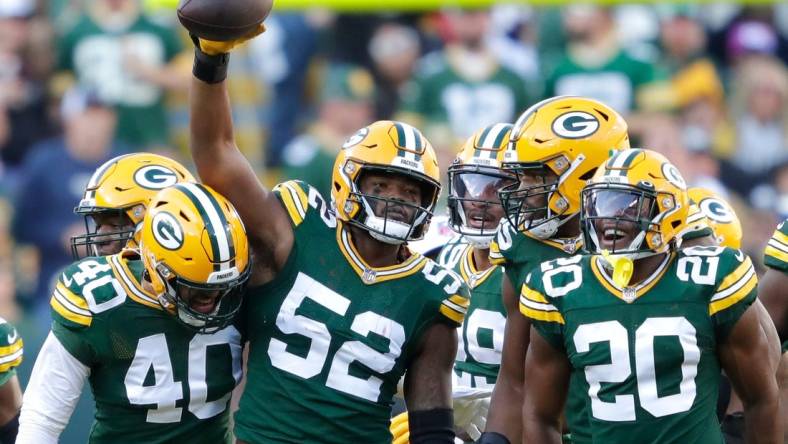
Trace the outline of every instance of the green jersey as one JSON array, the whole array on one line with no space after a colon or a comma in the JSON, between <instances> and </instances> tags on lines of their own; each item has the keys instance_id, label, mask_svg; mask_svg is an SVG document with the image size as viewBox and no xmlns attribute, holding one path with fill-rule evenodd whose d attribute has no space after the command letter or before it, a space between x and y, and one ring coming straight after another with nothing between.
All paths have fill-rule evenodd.
<instances>
[{"instance_id":1,"label":"green jersey","mask_svg":"<svg viewBox=\"0 0 788 444\"><path fill-rule=\"evenodd\" d=\"M354 247L348 230L338 221L316 189L302 182L288 181L273 188L293 223L294 243L285 265L271 282L248 292L243 312L248 321L250 342L247 381L235 422L236 438L252 443L333 443L390 442L390 412L397 384L416 355L423 334L436 322L446 322L453 326L461 325L468 303L468 289L459 276L416 253L397 265L377 268L367 265Z\"/></svg>"},{"instance_id":2,"label":"green jersey","mask_svg":"<svg viewBox=\"0 0 788 444\"><path fill-rule=\"evenodd\" d=\"M476 57L471 61L464 52L455 48L450 48L445 51L427 55L422 61L413 82L408 85L403 100L403 111L417 114L430 123L448 124L454 135L463 140L471 135L475 130L497 122L512 122L527 105L525 83L516 73L498 64L493 55ZM474 78L462 73L468 70L462 66L466 63L489 64L481 73Z\"/></svg>"},{"instance_id":3,"label":"green jersey","mask_svg":"<svg viewBox=\"0 0 788 444\"><path fill-rule=\"evenodd\" d=\"M784 220L777 228L772 237L769 241L765 250L764 264L767 266L788 275L788 220ZM782 350L784 354L788 350L788 339L782 343Z\"/></svg>"},{"instance_id":4,"label":"green jersey","mask_svg":"<svg viewBox=\"0 0 788 444\"><path fill-rule=\"evenodd\" d=\"M90 369L89 381L96 404L96 416L90 437L90 443L230 443L228 403L233 389L241 379L241 334L236 326L231 326L212 334L197 334L181 324L141 287L140 281L144 268L139 258L127 251L117 255L84 259L68 267L60 277L51 300L53 320L52 333L69 353Z\"/></svg>"},{"instance_id":5,"label":"green jersey","mask_svg":"<svg viewBox=\"0 0 788 444\"><path fill-rule=\"evenodd\" d=\"M101 100L114 106L117 113L117 138L135 147L148 147L155 144L165 145L169 142L168 121L164 105L164 88L143 79L127 67L126 59L134 60L135 65L163 68L181 51L181 44L177 34L173 29L159 25L142 15L126 29L116 32L105 28L85 14L58 42L58 68L73 72L80 86L97 94Z\"/></svg>"},{"instance_id":6,"label":"green jersey","mask_svg":"<svg viewBox=\"0 0 788 444\"><path fill-rule=\"evenodd\" d=\"M565 353L571 365L568 399L586 403L586 417L571 409L565 410L574 443L600 443L631 442L634 436L641 443L723 443L716 408L720 370L717 347L756 297L757 278L751 260L740 251L721 247L690 247L666 256L653 275L639 284L621 289L613 281L600 256L577 256L543 263L529 275L520 297L520 311L532 320L534 328L551 344Z\"/></svg>"},{"instance_id":7,"label":"green jersey","mask_svg":"<svg viewBox=\"0 0 788 444\"><path fill-rule=\"evenodd\" d=\"M490 247L490 259L494 264L503 265L507 277L515 290L517 292L530 271L544 261L570 256L579 251L582 246L581 238L563 239L540 239L516 230L507 219L503 219L499 227L496 236Z\"/></svg>"},{"instance_id":8,"label":"green jersey","mask_svg":"<svg viewBox=\"0 0 788 444\"><path fill-rule=\"evenodd\" d=\"M460 236L456 236L441 251L438 257L438 263L456 272L470 288L471 296L470 301L461 331L461 341L459 345L455 368L460 384L467 387L482 388L493 387L496 381L500 366L506 315L506 311L501 298L501 282L503 278L503 268L495 265L485 270L477 270L472 257L473 247Z\"/></svg>"},{"instance_id":9,"label":"green jersey","mask_svg":"<svg viewBox=\"0 0 788 444\"><path fill-rule=\"evenodd\" d=\"M765 265L778 271L788 274L788 219L779 225L769 241L765 250L765 256L764 261Z\"/></svg>"},{"instance_id":10,"label":"green jersey","mask_svg":"<svg viewBox=\"0 0 788 444\"><path fill-rule=\"evenodd\" d=\"M519 293L528 273L542 262L560 258L570 257L580 250L582 246L582 238L552 239L539 239L515 229L508 220L504 219L499 227L495 240L490 245L490 260L494 263L502 265L509 280L515 292ZM568 399L566 409L578 412L585 412L586 404L573 399Z\"/></svg>"},{"instance_id":11,"label":"green jersey","mask_svg":"<svg viewBox=\"0 0 788 444\"><path fill-rule=\"evenodd\" d=\"M16 374L16 368L21 364L23 357L23 341L14 326L1 317L0 319L0 386L3 385Z\"/></svg>"},{"instance_id":12,"label":"green jersey","mask_svg":"<svg viewBox=\"0 0 788 444\"><path fill-rule=\"evenodd\" d=\"M591 67L583 66L567 55L559 62L547 79L546 96L571 95L590 97L600 100L622 113L626 114L634 108L637 89L644 84L657 80L660 76L653 63L635 58L624 51L620 52L602 65Z\"/></svg>"}]
</instances>

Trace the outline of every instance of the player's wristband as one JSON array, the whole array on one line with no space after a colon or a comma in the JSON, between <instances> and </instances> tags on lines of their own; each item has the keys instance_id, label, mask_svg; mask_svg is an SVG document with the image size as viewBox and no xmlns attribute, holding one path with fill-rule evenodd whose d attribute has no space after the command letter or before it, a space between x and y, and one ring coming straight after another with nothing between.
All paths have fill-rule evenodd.
<instances>
[{"instance_id":1,"label":"player's wristband","mask_svg":"<svg viewBox=\"0 0 788 444\"><path fill-rule=\"evenodd\" d=\"M509 440L503 435L496 432L483 432L479 438L476 442L476 444L511 444Z\"/></svg>"},{"instance_id":2,"label":"player's wristband","mask_svg":"<svg viewBox=\"0 0 788 444\"><path fill-rule=\"evenodd\" d=\"M199 40L196 36L191 35L195 48L195 54L193 68L193 74L197 79L210 84L220 83L226 79L229 60L229 53L225 53L216 55L209 55L203 52L200 48Z\"/></svg>"},{"instance_id":3,"label":"player's wristband","mask_svg":"<svg viewBox=\"0 0 788 444\"><path fill-rule=\"evenodd\" d=\"M410 433L409 440L410 444L453 444L455 435L453 424L453 413L452 409L441 408L443 409L437 409L418 411L408 411L409 433Z\"/></svg>"},{"instance_id":4,"label":"player's wristband","mask_svg":"<svg viewBox=\"0 0 788 444\"><path fill-rule=\"evenodd\" d=\"M18 432L19 426L19 413L13 418L4 425L0 427L0 443L7 444L15 443Z\"/></svg>"}]
</instances>

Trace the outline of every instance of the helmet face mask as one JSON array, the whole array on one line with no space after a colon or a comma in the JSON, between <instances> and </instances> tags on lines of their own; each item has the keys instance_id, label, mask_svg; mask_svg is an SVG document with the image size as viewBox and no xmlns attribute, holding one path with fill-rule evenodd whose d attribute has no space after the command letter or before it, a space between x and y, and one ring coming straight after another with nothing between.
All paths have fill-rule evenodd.
<instances>
[{"instance_id":1,"label":"helmet face mask","mask_svg":"<svg viewBox=\"0 0 788 444\"><path fill-rule=\"evenodd\" d=\"M155 268L157 276L164 285L165 290L158 296L159 301L165 308L174 309L177 315L176 319L186 327L201 334L210 334L225 328L233 321L240 309L243 296L250 273L250 266L233 281L219 285L199 284L177 277L166 265L159 263ZM204 311L194 307L195 303L208 309Z\"/></svg>"},{"instance_id":2,"label":"helmet face mask","mask_svg":"<svg viewBox=\"0 0 788 444\"><path fill-rule=\"evenodd\" d=\"M407 124L391 121L378 121L360 130L348 139L338 154L333 170L331 196L338 219L365 231L376 240L390 244L398 244L421 239L427 231L441 188L436 154L430 144L418 130Z\"/></svg>"},{"instance_id":3,"label":"helmet face mask","mask_svg":"<svg viewBox=\"0 0 788 444\"><path fill-rule=\"evenodd\" d=\"M565 219L561 219L565 211L558 212L551 208L551 201L556 200L563 201L558 191L559 176L544 164L530 164L507 168L506 171L512 171L518 180L498 192L509 223L521 231L526 231L541 238L547 238L553 236Z\"/></svg>"},{"instance_id":4,"label":"helmet face mask","mask_svg":"<svg viewBox=\"0 0 788 444\"><path fill-rule=\"evenodd\" d=\"M133 239L136 229L135 225L123 210L111 210L96 210L84 214L85 234L73 236L70 238L72 255L76 260L89 256L102 256L114 254L118 252L127 245L129 241Z\"/></svg>"},{"instance_id":5,"label":"helmet face mask","mask_svg":"<svg viewBox=\"0 0 788 444\"><path fill-rule=\"evenodd\" d=\"M597 254L604 250L611 254L626 255L632 258L643 253L651 253L650 249L643 244L647 233L659 231L659 225L652 221L658 210L655 205L657 198L656 192L633 187L608 184L597 184L584 189L582 193L581 227L587 250L593 254Z\"/></svg>"},{"instance_id":6,"label":"helmet face mask","mask_svg":"<svg viewBox=\"0 0 788 444\"><path fill-rule=\"evenodd\" d=\"M498 196L498 190L511 185L514 181L513 175L500 169L475 165L452 165L448 170L449 188L448 206L450 224L453 230L462 235L477 248L488 248L496 232L501 220L505 216L504 211Z\"/></svg>"},{"instance_id":7,"label":"helmet face mask","mask_svg":"<svg viewBox=\"0 0 788 444\"><path fill-rule=\"evenodd\" d=\"M416 232L419 227L429 222L433 214L431 209L434 190L432 185L398 171L366 166L354 184L354 190L350 194L351 198L360 203L364 210L348 222L369 232L372 237L384 243L399 244L424 234ZM401 192L411 195L403 199ZM388 191L395 188L405 191ZM399 193L400 197L391 195Z\"/></svg>"}]
</instances>

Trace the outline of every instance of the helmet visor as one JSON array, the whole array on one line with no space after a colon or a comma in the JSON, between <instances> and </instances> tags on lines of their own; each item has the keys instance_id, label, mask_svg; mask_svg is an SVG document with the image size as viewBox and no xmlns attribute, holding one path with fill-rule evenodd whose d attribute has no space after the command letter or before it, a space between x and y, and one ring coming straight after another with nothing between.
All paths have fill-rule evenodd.
<instances>
[{"instance_id":1,"label":"helmet visor","mask_svg":"<svg viewBox=\"0 0 788 444\"><path fill-rule=\"evenodd\" d=\"M494 169L489 171L475 170L449 171L449 195L450 221L454 230L460 234L477 236L494 235L495 231L501 220L505 215L498 194L499 190L512 185L515 181L514 175Z\"/></svg>"},{"instance_id":2,"label":"helmet visor","mask_svg":"<svg viewBox=\"0 0 788 444\"><path fill-rule=\"evenodd\" d=\"M598 187L588 187L582 193L581 224L584 236L586 236L586 249L593 253L606 250L612 253L631 253L640 252L645 236L649 231L658 230L658 225L651 221L656 212L654 194L632 188L611 187L606 185Z\"/></svg>"}]
</instances>

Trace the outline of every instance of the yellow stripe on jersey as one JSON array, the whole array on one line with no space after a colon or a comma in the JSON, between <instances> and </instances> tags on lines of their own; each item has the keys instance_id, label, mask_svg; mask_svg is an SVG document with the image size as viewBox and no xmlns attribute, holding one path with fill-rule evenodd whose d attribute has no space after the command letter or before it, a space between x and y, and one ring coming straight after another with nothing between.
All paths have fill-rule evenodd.
<instances>
[{"instance_id":1,"label":"yellow stripe on jersey","mask_svg":"<svg viewBox=\"0 0 788 444\"><path fill-rule=\"evenodd\" d=\"M565 320L556 307L549 303L545 296L539 292L532 289L523 284L521 290L519 307L521 314L529 318L541 321L565 324Z\"/></svg>"},{"instance_id":2,"label":"yellow stripe on jersey","mask_svg":"<svg viewBox=\"0 0 788 444\"><path fill-rule=\"evenodd\" d=\"M21 338L18 338L13 344L4 347L0 347L0 372L6 372L22 363L23 355L23 342Z\"/></svg>"},{"instance_id":3,"label":"yellow stripe on jersey","mask_svg":"<svg viewBox=\"0 0 788 444\"><path fill-rule=\"evenodd\" d=\"M305 193L300 188L298 185L291 181L281 183L275 186L274 190L279 192L283 203L294 225L297 226L303 222L306 211L306 207L308 200Z\"/></svg>"},{"instance_id":4,"label":"yellow stripe on jersey","mask_svg":"<svg viewBox=\"0 0 788 444\"><path fill-rule=\"evenodd\" d=\"M744 262L735 270L724 279L718 290L710 300L709 309L709 314L713 315L732 306L748 296L757 285L757 276L749 258L746 258Z\"/></svg>"},{"instance_id":5,"label":"yellow stripe on jersey","mask_svg":"<svg viewBox=\"0 0 788 444\"><path fill-rule=\"evenodd\" d=\"M537 291L530 289L527 285L523 284L521 290L521 295L525 297L530 300L538 303L549 304L547 300L544 295L543 295Z\"/></svg>"},{"instance_id":6,"label":"yellow stripe on jersey","mask_svg":"<svg viewBox=\"0 0 788 444\"><path fill-rule=\"evenodd\" d=\"M490 245L489 254L489 259L492 264L497 265L504 265L507 261L500 251L500 248L497 242L493 240Z\"/></svg>"},{"instance_id":7,"label":"yellow stripe on jersey","mask_svg":"<svg viewBox=\"0 0 788 444\"><path fill-rule=\"evenodd\" d=\"M461 295L453 295L441 302L440 313L458 324L462 324L469 305L469 300Z\"/></svg>"},{"instance_id":8,"label":"yellow stripe on jersey","mask_svg":"<svg viewBox=\"0 0 788 444\"><path fill-rule=\"evenodd\" d=\"M84 310L89 310L86 300L82 297L78 296L72 292L62 283L58 282L56 286L56 291L66 298L69 302L78 308Z\"/></svg>"},{"instance_id":9,"label":"yellow stripe on jersey","mask_svg":"<svg viewBox=\"0 0 788 444\"><path fill-rule=\"evenodd\" d=\"M92 316L81 314L73 311L73 306L69 307L70 304L64 301L65 297L61 295L56 291L53 295L50 301L51 307L59 314L66 319L77 324L85 326L90 326L92 322Z\"/></svg>"},{"instance_id":10,"label":"yellow stripe on jersey","mask_svg":"<svg viewBox=\"0 0 788 444\"><path fill-rule=\"evenodd\" d=\"M769 241L765 250L765 255L783 263L788 263L788 236L777 230Z\"/></svg>"},{"instance_id":11,"label":"yellow stripe on jersey","mask_svg":"<svg viewBox=\"0 0 788 444\"><path fill-rule=\"evenodd\" d=\"M716 293L719 293L726 290L737 283L741 280L743 276L747 275L753 267L750 257L745 256L744 261L732 272L725 277L717 288Z\"/></svg>"}]
</instances>

